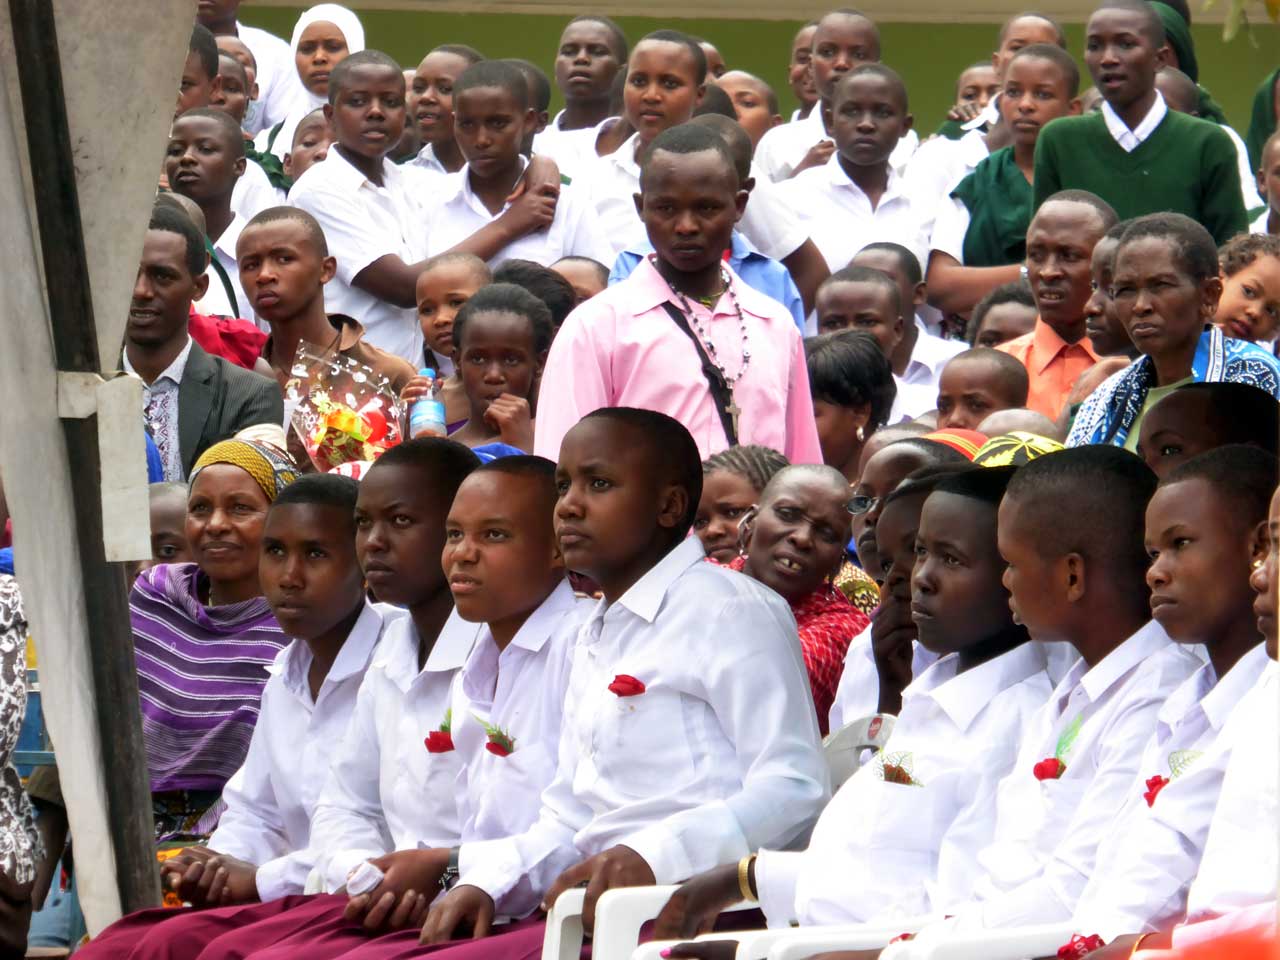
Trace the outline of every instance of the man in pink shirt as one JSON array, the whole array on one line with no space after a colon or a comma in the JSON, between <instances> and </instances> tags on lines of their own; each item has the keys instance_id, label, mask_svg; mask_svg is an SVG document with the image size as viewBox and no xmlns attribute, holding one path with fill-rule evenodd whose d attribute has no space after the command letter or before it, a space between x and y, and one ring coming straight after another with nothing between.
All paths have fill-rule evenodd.
<instances>
[{"instance_id":1,"label":"man in pink shirt","mask_svg":"<svg viewBox=\"0 0 1280 960\"><path fill-rule=\"evenodd\" d=\"M575 309L558 333L544 369L535 430L535 453L556 460L563 435L586 414L607 406L641 407L665 413L687 426L704 458L734 444L762 444L784 453L794 463L822 463L801 337L786 307L743 284L722 259L747 199L723 140L705 126L685 124L668 129L655 138L641 173L638 207L655 252L622 281Z\"/></svg>"}]
</instances>

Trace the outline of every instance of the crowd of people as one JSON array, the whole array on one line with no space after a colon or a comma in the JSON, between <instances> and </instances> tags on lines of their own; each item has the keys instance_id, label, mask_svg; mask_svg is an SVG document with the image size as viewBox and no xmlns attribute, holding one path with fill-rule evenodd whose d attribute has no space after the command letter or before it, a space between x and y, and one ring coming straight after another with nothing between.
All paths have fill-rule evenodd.
<instances>
[{"instance_id":1,"label":"crowd of people","mask_svg":"<svg viewBox=\"0 0 1280 960\"><path fill-rule=\"evenodd\" d=\"M130 609L164 906L123 917L76 950L90 958L532 958L542 953L545 912L568 887L586 886L584 926L608 888L679 883L653 925L656 938L686 942L731 917L736 929L864 923L928 941L1055 923L1074 928L1059 957L1116 957L1248 931L1274 936L1277 865L1277 574L1280 570L1280 136L1276 132L1278 70L1261 82L1247 139L1234 132L1199 76L1186 3L1100 0L1074 52L1052 18L1027 12L1001 25L992 54L960 73L950 117L935 133L915 129L907 87L870 18L843 8L801 27L786 54L797 111L784 122L778 90L728 63L711 42L668 29L631 39L606 16L578 15L564 27L551 72L451 42L434 45L415 68L367 46L357 14L328 2L302 13L288 42L237 21L238 0L200 2L128 314L121 370L142 380L150 475L152 557L131 569ZM78 947L74 876L101 866L75 860L56 769L0 765L0 957L23 957L28 943ZM390 389L402 408L440 401L446 436L406 437L372 458L328 469L296 427L300 357L329 357ZM21 555L0 580L0 761L8 761L27 709ZM865 720L889 732L847 780L833 784L823 740ZM723 959L737 945L725 939L674 943L663 956Z\"/></svg>"}]
</instances>

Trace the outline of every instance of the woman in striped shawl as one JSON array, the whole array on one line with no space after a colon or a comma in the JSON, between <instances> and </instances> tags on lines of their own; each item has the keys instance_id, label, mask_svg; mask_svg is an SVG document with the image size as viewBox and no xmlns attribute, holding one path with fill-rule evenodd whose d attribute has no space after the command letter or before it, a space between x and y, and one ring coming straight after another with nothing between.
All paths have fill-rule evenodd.
<instances>
[{"instance_id":1,"label":"woman in striped shawl","mask_svg":"<svg viewBox=\"0 0 1280 960\"><path fill-rule=\"evenodd\" d=\"M185 531L196 561L188 564L162 564L144 572L134 584L130 602L143 725L158 840L179 841L207 836L216 824L222 787L245 759L269 666L287 641L260 591L258 569L262 533L269 504L298 473L286 454L269 444L236 439L215 444L198 459L191 477Z\"/></svg>"}]
</instances>

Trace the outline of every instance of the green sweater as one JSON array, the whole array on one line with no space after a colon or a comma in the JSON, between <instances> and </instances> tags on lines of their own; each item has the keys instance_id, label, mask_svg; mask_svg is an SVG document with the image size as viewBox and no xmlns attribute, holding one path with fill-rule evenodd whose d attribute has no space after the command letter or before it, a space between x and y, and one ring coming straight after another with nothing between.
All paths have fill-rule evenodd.
<instances>
[{"instance_id":1,"label":"green sweater","mask_svg":"<svg viewBox=\"0 0 1280 960\"><path fill-rule=\"evenodd\" d=\"M1033 210L1053 194L1064 189L1085 189L1107 201L1123 219L1164 211L1180 212L1204 224L1219 245L1249 228L1241 194L1237 152L1232 141L1216 124L1170 110L1155 131L1132 152L1126 153L1111 136L1101 112L1056 119L1044 127L1036 143Z\"/></svg>"}]
</instances>

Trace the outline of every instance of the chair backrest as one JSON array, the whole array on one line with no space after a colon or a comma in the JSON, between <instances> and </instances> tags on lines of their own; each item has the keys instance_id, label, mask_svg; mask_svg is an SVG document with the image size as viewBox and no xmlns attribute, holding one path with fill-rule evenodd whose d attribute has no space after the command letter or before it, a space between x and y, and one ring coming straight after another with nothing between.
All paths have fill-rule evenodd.
<instances>
[{"instance_id":1,"label":"chair backrest","mask_svg":"<svg viewBox=\"0 0 1280 960\"><path fill-rule=\"evenodd\" d=\"M890 714L877 714L851 723L828 735L822 745L829 769L832 789L836 790L858 770L869 751L879 751L888 740L897 718Z\"/></svg>"}]
</instances>

